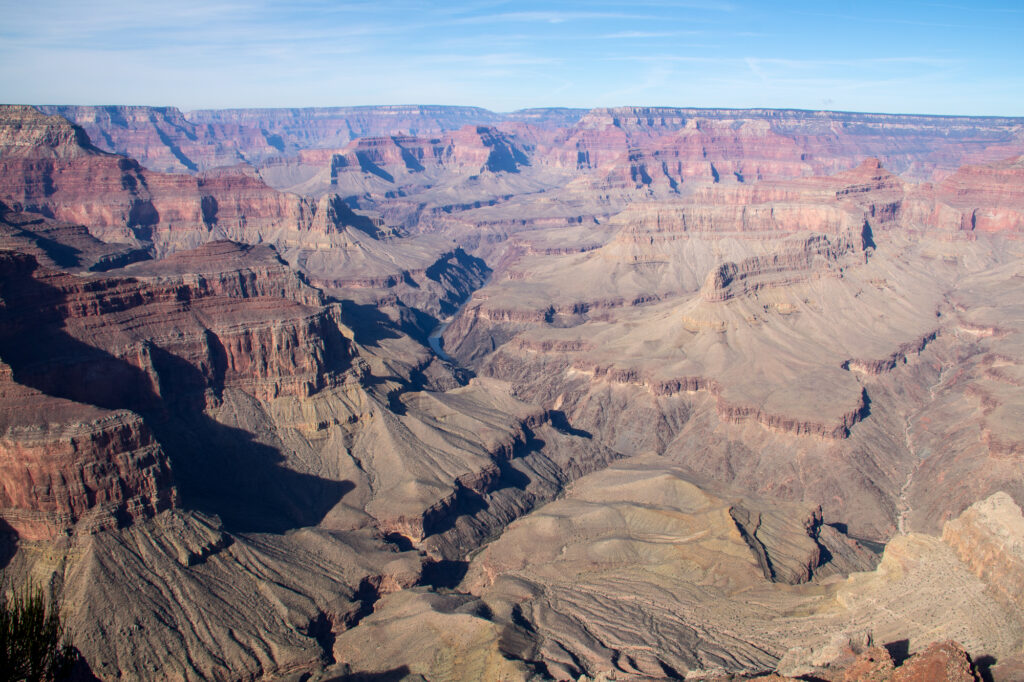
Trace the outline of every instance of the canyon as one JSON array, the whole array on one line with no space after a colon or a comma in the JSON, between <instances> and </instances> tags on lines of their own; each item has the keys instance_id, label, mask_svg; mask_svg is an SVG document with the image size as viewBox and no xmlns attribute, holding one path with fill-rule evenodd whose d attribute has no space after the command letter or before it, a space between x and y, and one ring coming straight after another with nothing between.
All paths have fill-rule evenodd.
<instances>
[{"instance_id":1,"label":"canyon","mask_svg":"<svg viewBox=\"0 0 1024 682\"><path fill-rule=\"evenodd\" d=\"M1019 679L1024 667L1024 475L1024 119L803 111L659 108L487 110L436 106L194 111L169 108L0 105L0 567L8 577L42 584L58 603L85 679L735 680L746 679Z\"/></svg>"}]
</instances>

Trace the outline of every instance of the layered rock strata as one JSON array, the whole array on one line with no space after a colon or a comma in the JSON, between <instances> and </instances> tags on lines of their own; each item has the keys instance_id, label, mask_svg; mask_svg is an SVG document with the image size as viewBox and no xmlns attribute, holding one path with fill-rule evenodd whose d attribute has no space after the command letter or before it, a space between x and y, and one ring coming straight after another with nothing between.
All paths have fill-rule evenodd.
<instances>
[{"instance_id":1,"label":"layered rock strata","mask_svg":"<svg viewBox=\"0 0 1024 682\"><path fill-rule=\"evenodd\" d=\"M207 112L93 109L96 139L61 119L9 106L0 127L0 395L0 560L14 576L38 576L58 594L79 647L98 676L249 677L377 675L465 678L735 676L901 674L875 650L857 664L856 653L874 643L921 656L923 675L966 671L961 650L929 642L955 638L977 659L993 656L1012 669L1023 629L1014 587L1021 433L1020 121L797 112L654 109L597 110L575 122L571 112L532 112L519 121L474 110L420 108ZM162 174L92 144L151 146L153 163L192 174ZM426 346L434 327L444 334L442 355ZM208 168L242 159L261 167Z\"/></svg>"},{"instance_id":2,"label":"layered rock strata","mask_svg":"<svg viewBox=\"0 0 1024 682\"><path fill-rule=\"evenodd\" d=\"M254 163L279 155L309 149L342 147L355 138L399 134L430 134L454 130L466 125L487 125L509 120L547 127L570 126L584 111L568 109L538 109L499 114L472 107L416 106L343 107L311 109L259 109L203 110L184 113L171 107L111 106L39 106L44 113L60 115L80 126L103 149L137 159L146 168L162 172L194 172L244 161Z\"/></svg>"}]
</instances>

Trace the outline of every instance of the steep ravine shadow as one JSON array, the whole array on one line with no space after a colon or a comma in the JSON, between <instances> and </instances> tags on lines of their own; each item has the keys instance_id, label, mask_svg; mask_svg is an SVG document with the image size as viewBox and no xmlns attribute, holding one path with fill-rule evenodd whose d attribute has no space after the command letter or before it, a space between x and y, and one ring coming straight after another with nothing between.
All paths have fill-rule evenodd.
<instances>
[{"instance_id":1,"label":"steep ravine shadow","mask_svg":"<svg viewBox=\"0 0 1024 682\"><path fill-rule=\"evenodd\" d=\"M427 586L437 589L455 589L468 572L469 562L464 560L442 560L424 563L419 585Z\"/></svg>"},{"instance_id":2,"label":"steep ravine shadow","mask_svg":"<svg viewBox=\"0 0 1024 682\"><path fill-rule=\"evenodd\" d=\"M61 309L67 299L64 293L24 273L5 279L4 298L36 303L37 309L19 315L10 308L0 313L0 357L11 367L14 380L49 395L112 410L127 409L140 414L169 459L183 506L220 516L227 530L239 532L280 532L318 523L355 484L348 481L333 481L293 471L281 465L284 459L277 449L256 441L251 433L216 422L204 413L206 389L222 394L225 363L219 341L210 344L213 368L209 377L188 362L150 343L148 351L160 385L155 391L149 375L133 365L66 334L60 315L40 313ZM207 330L207 343L216 336Z\"/></svg>"},{"instance_id":3,"label":"steep ravine shadow","mask_svg":"<svg viewBox=\"0 0 1024 682\"><path fill-rule=\"evenodd\" d=\"M6 568L17 551L19 536L16 530L9 525L6 521L0 518L0 569Z\"/></svg>"},{"instance_id":4,"label":"steep ravine shadow","mask_svg":"<svg viewBox=\"0 0 1024 682\"><path fill-rule=\"evenodd\" d=\"M403 665L383 672L368 673L370 672L344 674L338 677L329 678L326 682L399 682L406 679L411 675L411 671L407 666Z\"/></svg>"},{"instance_id":5,"label":"steep ravine shadow","mask_svg":"<svg viewBox=\"0 0 1024 682\"><path fill-rule=\"evenodd\" d=\"M32 243L38 248L60 268L72 268L80 266L81 251L75 247L58 242L43 235L24 229L19 226L8 223L16 236Z\"/></svg>"},{"instance_id":6,"label":"steep ravine shadow","mask_svg":"<svg viewBox=\"0 0 1024 682\"><path fill-rule=\"evenodd\" d=\"M403 162L410 173L422 172L426 169L419 160L415 157L411 151L399 145L396 139L393 136L392 139L399 148Z\"/></svg>"},{"instance_id":7,"label":"steep ravine shadow","mask_svg":"<svg viewBox=\"0 0 1024 682\"><path fill-rule=\"evenodd\" d=\"M493 272L484 260L466 253L461 247L457 247L448 256L438 260L425 270L426 277L450 290L452 295L439 300L442 316L453 317L470 299L474 291L486 286Z\"/></svg>"},{"instance_id":8,"label":"steep ravine shadow","mask_svg":"<svg viewBox=\"0 0 1024 682\"><path fill-rule=\"evenodd\" d=\"M338 299L341 306L343 322L352 330L356 342L364 346L378 347L381 340L388 339L397 339L401 336L393 330L394 323L375 306L367 304L359 304L347 299Z\"/></svg>"},{"instance_id":9,"label":"steep ravine shadow","mask_svg":"<svg viewBox=\"0 0 1024 682\"><path fill-rule=\"evenodd\" d=\"M499 459L495 461L500 474L481 491L471 489L456 482L456 486L451 504L446 508L424 518L424 536L442 535L454 529L460 519L476 517L480 513L490 509L492 494L508 489L514 489L526 494L532 478L513 466L513 461L541 451L548 444L536 437L530 429L525 429L526 440L514 446L511 460ZM528 513L542 498L532 494L527 494L524 500L524 513Z\"/></svg>"},{"instance_id":10,"label":"steep ravine shadow","mask_svg":"<svg viewBox=\"0 0 1024 682\"><path fill-rule=\"evenodd\" d=\"M869 222L865 219L861 232L861 239L862 243L861 245L862 251L866 251L868 248L877 249L877 246L873 238L873 231Z\"/></svg>"}]
</instances>

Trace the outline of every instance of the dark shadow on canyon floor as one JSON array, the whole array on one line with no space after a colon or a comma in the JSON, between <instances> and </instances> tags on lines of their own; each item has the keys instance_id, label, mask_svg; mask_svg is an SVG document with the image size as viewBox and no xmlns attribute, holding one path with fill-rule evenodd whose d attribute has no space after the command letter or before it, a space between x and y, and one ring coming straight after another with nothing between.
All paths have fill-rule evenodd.
<instances>
[{"instance_id":1,"label":"dark shadow on canyon floor","mask_svg":"<svg viewBox=\"0 0 1024 682\"><path fill-rule=\"evenodd\" d=\"M423 569L419 584L435 588L441 588L454 589L462 580L468 571L469 562L456 560L443 560L435 562L428 562L423 565Z\"/></svg>"},{"instance_id":2,"label":"dark shadow on canyon floor","mask_svg":"<svg viewBox=\"0 0 1024 682\"><path fill-rule=\"evenodd\" d=\"M327 682L399 682L411 674L411 672L408 666L403 665L386 671L371 673L354 673L337 677L326 681Z\"/></svg>"},{"instance_id":3,"label":"dark shadow on canyon floor","mask_svg":"<svg viewBox=\"0 0 1024 682\"><path fill-rule=\"evenodd\" d=\"M588 431L573 427L569 422L567 417L563 411L559 410L551 410L548 412L551 425L560 431L567 434L584 438L592 439L592 434Z\"/></svg>"},{"instance_id":4,"label":"dark shadow on canyon floor","mask_svg":"<svg viewBox=\"0 0 1024 682\"><path fill-rule=\"evenodd\" d=\"M364 346L378 346L380 341L386 339L396 339L401 337L393 328L394 324L392 320L383 313L375 306L367 304L358 304L350 300L345 299L340 300L343 321L352 331L356 342Z\"/></svg>"}]
</instances>

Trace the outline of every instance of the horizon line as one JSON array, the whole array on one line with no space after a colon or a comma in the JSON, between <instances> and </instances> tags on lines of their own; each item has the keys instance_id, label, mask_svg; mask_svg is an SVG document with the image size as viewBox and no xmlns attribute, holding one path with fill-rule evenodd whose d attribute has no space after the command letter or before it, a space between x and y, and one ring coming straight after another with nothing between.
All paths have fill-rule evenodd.
<instances>
[{"instance_id":1,"label":"horizon line","mask_svg":"<svg viewBox=\"0 0 1024 682\"><path fill-rule=\"evenodd\" d=\"M135 108L176 110L183 115L206 112L255 111L310 111L321 110L411 108L463 109L476 110L497 115L508 115L533 111L578 111L584 113L630 109L637 110L747 112L759 111L772 112L786 112L823 115L828 114L945 118L1024 119L1024 114L946 114L888 111L870 111L789 107L729 107L662 105L623 105L587 107L577 107L561 105L523 107L518 109L499 111L476 105L407 103L401 104L376 104L289 106L243 106L183 108L177 105L128 104L24 103L7 102L0 106L65 107L76 107L102 109L107 108Z\"/></svg>"}]
</instances>

